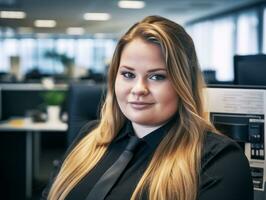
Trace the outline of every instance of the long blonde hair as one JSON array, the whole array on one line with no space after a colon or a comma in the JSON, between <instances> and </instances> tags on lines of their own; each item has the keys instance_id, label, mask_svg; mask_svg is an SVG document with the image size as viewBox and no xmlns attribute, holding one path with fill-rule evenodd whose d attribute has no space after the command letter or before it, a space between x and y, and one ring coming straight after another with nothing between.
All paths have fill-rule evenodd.
<instances>
[{"instance_id":1,"label":"long blonde hair","mask_svg":"<svg viewBox=\"0 0 266 200\"><path fill-rule=\"evenodd\" d=\"M115 81L119 65L121 54L125 45L135 38L139 37L147 41L159 44L162 50L164 56L168 74L179 98L177 115L178 119L157 148L148 166L136 187L130 200L140 199L144 191L148 193L149 200L196 200L197 196L199 180L200 165L203 141L206 130L214 130L213 126L209 123L208 119L204 117L202 91L204 84L199 68L193 41L181 26L167 19L157 16L150 16L132 26L118 42L111 64L110 64L107 95L101 111L101 119L98 126L83 138L74 148L66 158L53 184L49 193L48 199L53 200L64 199L73 188L97 163L102 157L106 151L108 146L123 126L125 122L125 117L120 110L115 95L114 89Z\"/></svg>"}]
</instances>

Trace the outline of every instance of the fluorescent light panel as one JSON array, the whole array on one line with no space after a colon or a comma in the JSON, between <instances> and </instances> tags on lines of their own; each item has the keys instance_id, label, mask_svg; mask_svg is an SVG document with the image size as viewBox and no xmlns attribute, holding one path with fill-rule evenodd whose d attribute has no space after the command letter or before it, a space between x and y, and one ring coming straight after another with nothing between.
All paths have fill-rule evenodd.
<instances>
[{"instance_id":1,"label":"fluorescent light panel","mask_svg":"<svg viewBox=\"0 0 266 200\"><path fill-rule=\"evenodd\" d=\"M141 9L145 7L145 2L143 1L132 1L122 0L118 2L118 6L121 8L134 9Z\"/></svg>"},{"instance_id":2,"label":"fluorescent light panel","mask_svg":"<svg viewBox=\"0 0 266 200\"><path fill-rule=\"evenodd\" d=\"M84 34L85 31L84 30L82 27L70 27L68 28L67 28L66 32L68 33L66 34L75 35L80 35Z\"/></svg>"},{"instance_id":3,"label":"fluorescent light panel","mask_svg":"<svg viewBox=\"0 0 266 200\"><path fill-rule=\"evenodd\" d=\"M36 27L48 28L52 28L56 26L56 21L54 20L36 20L35 19L34 24Z\"/></svg>"},{"instance_id":4,"label":"fluorescent light panel","mask_svg":"<svg viewBox=\"0 0 266 200\"><path fill-rule=\"evenodd\" d=\"M103 21L109 20L111 17L111 15L107 13L85 13L84 15L84 19L87 20Z\"/></svg>"},{"instance_id":5,"label":"fluorescent light panel","mask_svg":"<svg viewBox=\"0 0 266 200\"><path fill-rule=\"evenodd\" d=\"M22 11L0 11L0 18L15 19L22 19L26 17L26 13Z\"/></svg>"}]
</instances>

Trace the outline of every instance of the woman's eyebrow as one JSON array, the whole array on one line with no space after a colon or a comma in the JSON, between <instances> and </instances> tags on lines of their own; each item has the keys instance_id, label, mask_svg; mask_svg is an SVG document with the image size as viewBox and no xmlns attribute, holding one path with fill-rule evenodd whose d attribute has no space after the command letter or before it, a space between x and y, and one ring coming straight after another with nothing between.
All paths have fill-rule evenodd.
<instances>
[{"instance_id":1,"label":"woman's eyebrow","mask_svg":"<svg viewBox=\"0 0 266 200\"><path fill-rule=\"evenodd\" d=\"M164 68L156 68L154 69L148 70L148 72L162 71L166 71L166 69Z\"/></svg>"},{"instance_id":2,"label":"woman's eyebrow","mask_svg":"<svg viewBox=\"0 0 266 200\"><path fill-rule=\"evenodd\" d=\"M120 68L126 68L128 70L135 71L135 69L131 67L127 66L120 66Z\"/></svg>"},{"instance_id":3,"label":"woman's eyebrow","mask_svg":"<svg viewBox=\"0 0 266 200\"><path fill-rule=\"evenodd\" d=\"M166 69L164 68L154 68L152 69L151 69L147 71L148 73L152 72L161 71L166 71ZM132 67L126 66L120 66L120 68L124 68L131 71L135 71L136 70Z\"/></svg>"}]
</instances>

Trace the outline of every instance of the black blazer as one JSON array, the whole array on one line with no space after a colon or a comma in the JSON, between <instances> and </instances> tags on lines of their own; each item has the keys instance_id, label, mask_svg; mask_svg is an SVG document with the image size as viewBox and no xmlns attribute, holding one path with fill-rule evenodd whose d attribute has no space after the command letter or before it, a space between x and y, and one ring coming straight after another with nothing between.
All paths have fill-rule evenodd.
<instances>
[{"instance_id":1,"label":"black blazer","mask_svg":"<svg viewBox=\"0 0 266 200\"><path fill-rule=\"evenodd\" d=\"M207 133L204 141L202 158L201 163L201 168L198 195L198 200L253 200L253 187L249 164L241 148L233 141L225 136L219 135L212 133ZM84 126L79 135L66 154L77 144L79 140L85 136L96 124L95 121ZM120 196L114 196L107 198L114 200L128 200L132 193L124 190L120 192ZM47 195L54 177L58 173L55 172L49 184L44 191L42 199L47 199ZM121 196L121 194L129 193L127 198ZM83 199L76 196L74 200ZM143 196L142 200L146 200L147 196ZM94 173L94 170L89 173Z\"/></svg>"}]
</instances>

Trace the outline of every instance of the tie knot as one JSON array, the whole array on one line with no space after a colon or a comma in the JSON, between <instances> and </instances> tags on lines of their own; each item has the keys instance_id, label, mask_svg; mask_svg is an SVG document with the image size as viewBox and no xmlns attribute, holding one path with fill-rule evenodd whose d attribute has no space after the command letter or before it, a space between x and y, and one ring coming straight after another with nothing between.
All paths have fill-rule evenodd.
<instances>
[{"instance_id":1,"label":"tie knot","mask_svg":"<svg viewBox=\"0 0 266 200\"><path fill-rule=\"evenodd\" d=\"M130 136L130 138L127 146L126 149L127 150L131 152L134 152L136 148L140 142L140 139L138 137L134 136Z\"/></svg>"}]
</instances>

